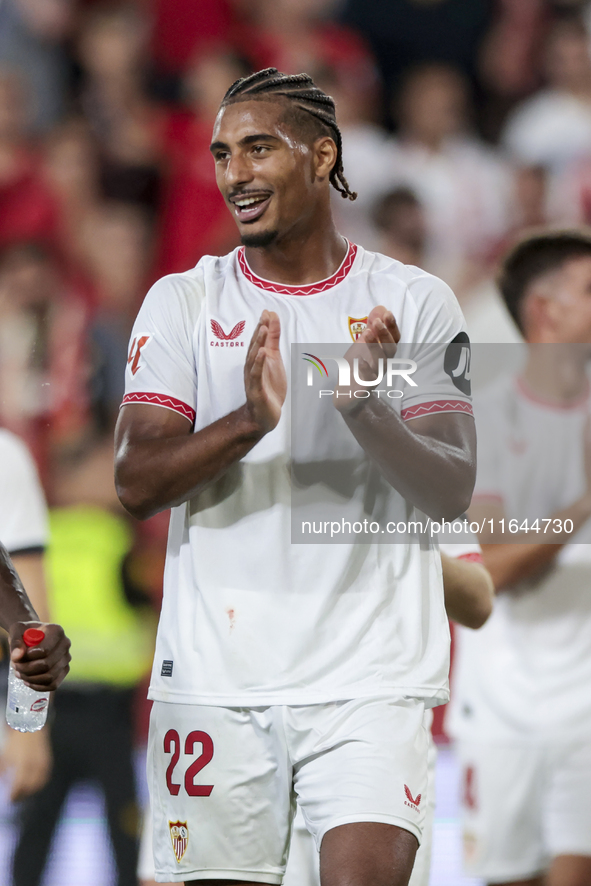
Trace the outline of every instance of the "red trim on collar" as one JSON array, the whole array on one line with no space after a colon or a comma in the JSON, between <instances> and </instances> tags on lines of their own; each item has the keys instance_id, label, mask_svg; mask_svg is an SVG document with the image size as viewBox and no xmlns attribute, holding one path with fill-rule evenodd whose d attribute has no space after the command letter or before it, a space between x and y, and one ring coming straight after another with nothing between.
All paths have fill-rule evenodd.
<instances>
[{"instance_id":1,"label":"red trim on collar","mask_svg":"<svg viewBox=\"0 0 591 886\"><path fill-rule=\"evenodd\" d=\"M336 272L330 277L316 283L304 285L287 285L266 280L255 275L250 268L246 260L244 246L238 250L238 261L240 269L248 281L259 288L277 294L303 296L317 294L333 287L343 281L348 274L351 268L357 253L357 246L348 241L347 253L342 263Z\"/></svg>"},{"instance_id":2,"label":"red trim on collar","mask_svg":"<svg viewBox=\"0 0 591 886\"><path fill-rule=\"evenodd\" d=\"M563 403L545 399L541 396L533 392L522 377L518 376L515 381L518 392L526 399L540 406L562 412L584 408L588 403L590 396L590 387L588 381L586 393L569 402Z\"/></svg>"}]
</instances>

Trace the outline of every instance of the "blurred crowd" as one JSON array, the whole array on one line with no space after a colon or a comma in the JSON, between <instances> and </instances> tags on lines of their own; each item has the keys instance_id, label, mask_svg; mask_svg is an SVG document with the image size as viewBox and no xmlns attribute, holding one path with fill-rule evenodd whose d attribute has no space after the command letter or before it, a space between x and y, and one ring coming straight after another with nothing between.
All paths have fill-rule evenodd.
<instances>
[{"instance_id":1,"label":"blurred crowd","mask_svg":"<svg viewBox=\"0 0 591 886\"><path fill-rule=\"evenodd\" d=\"M35 457L50 505L93 508L115 514L108 441L122 396L129 332L147 287L161 275L191 268L203 254L223 254L238 245L236 228L215 186L209 143L213 121L226 88L239 77L269 65L291 74L306 70L336 101L348 181L359 196L354 204L334 196L339 227L351 240L442 276L458 294L474 341L514 341L520 338L496 295L494 282L497 260L523 230L547 224L591 223L591 2L584 0L159 0L0 0L0 425L24 438ZM137 586L157 608L166 526L164 517L133 528L120 553ZM94 522L87 537L97 536Z\"/></svg>"},{"instance_id":2,"label":"blurred crowd","mask_svg":"<svg viewBox=\"0 0 591 886\"><path fill-rule=\"evenodd\" d=\"M286 72L308 71L335 99L343 133L345 172L360 198L353 204L334 199L340 227L351 239L437 273L454 288L463 305L475 340L517 337L494 300L491 284L498 255L524 228L549 223L577 223L591 220L591 3L568 0L362 0L137 0L123 3L92 0L2 0L0 14L0 421L28 440L48 484L56 450L79 446L91 433L111 427L122 395L123 368L131 322L146 288L158 276L192 267L203 254L222 254L236 245L236 231L216 189L208 147L213 119L228 84L254 69L273 65Z\"/></svg>"}]
</instances>

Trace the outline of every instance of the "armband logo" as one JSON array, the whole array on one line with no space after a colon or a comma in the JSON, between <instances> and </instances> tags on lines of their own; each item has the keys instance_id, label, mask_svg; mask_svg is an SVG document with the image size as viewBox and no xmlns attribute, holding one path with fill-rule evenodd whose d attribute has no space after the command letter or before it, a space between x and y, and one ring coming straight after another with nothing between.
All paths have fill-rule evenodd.
<instances>
[{"instance_id":1,"label":"armband logo","mask_svg":"<svg viewBox=\"0 0 591 886\"><path fill-rule=\"evenodd\" d=\"M444 369L453 382L454 386L464 394L468 396L471 394L471 350L469 337L466 332L461 332L448 344L444 358Z\"/></svg>"},{"instance_id":2,"label":"armband logo","mask_svg":"<svg viewBox=\"0 0 591 886\"><path fill-rule=\"evenodd\" d=\"M150 335L146 334L135 337L132 342L129 352L127 362L130 367L131 375L135 375L140 368L141 351L148 343L151 337Z\"/></svg>"}]
</instances>

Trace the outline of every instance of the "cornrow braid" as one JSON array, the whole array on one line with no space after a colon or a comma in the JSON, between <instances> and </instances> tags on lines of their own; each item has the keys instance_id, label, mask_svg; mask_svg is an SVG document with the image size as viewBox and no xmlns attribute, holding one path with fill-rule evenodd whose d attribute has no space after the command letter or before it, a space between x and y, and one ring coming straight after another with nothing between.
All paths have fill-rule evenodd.
<instances>
[{"instance_id":1,"label":"cornrow braid","mask_svg":"<svg viewBox=\"0 0 591 886\"><path fill-rule=\"evenodd\" d=\"M268 68L235 81L227 91L222 101L222 107L240 100L245 100L249 97L270 96L281 96L293 102L295 106L313 117L328 129L334 139L337 149L337 157L336 162L330 174L330 183L343 197L354 201L357 197L357 193L352 191L344 174L342 156L342 136L336 121L335 104L333 98L317 87L310 76L304 73L289 75L281 73L275 68Z\"/></svg>"}]
</instances>

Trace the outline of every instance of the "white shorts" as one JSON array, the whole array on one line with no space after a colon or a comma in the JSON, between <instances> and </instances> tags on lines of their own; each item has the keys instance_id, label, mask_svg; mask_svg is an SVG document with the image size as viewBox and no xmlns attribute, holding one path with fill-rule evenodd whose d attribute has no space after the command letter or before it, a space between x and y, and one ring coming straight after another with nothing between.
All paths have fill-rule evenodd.
<instances>
[{"instance_id":1,"label":"white shorts","mask_svg":"<svg viewBox=\"0 0 591 886\"><path fill-rule=\"evenodd\" d=\"M552 858L563 854L591 855L591 742L555 743L551 745L478 743L461 741L457 747L462 770L462 794L464 861L467 874L497 883L530 878L547 870Z\"/></svg>"},{"instance_id":2,"label":"white shorts","mask_svg":"<svg viewBox=\"0 0 591 886\"><path fill-rule=\"evenodd\" d=\"M423 703L413 699L396 701L360 699L319 705L240 708L153 703L148 750L148 773L153 819L153 840L156 880L160 882L216 878L279 884L283 881L297 797L305 822L319 849L324 834L334 827L352 822L373 821L395 825L412 832L420 843L428 799L427 762L429 738L423 722Z\"/></svg>"},{"instance_id":3,"label":"white shorts","mask_svg":"<svg viewBox=\"0 0 591 886\"><path fill-rule=\"evenodd\" d=\"M314 839L306 827L303 816L298 808L294 824L287 866L282 886L320 886L320 873L319 854ZM422 840L416 855L411 877L408 886L428 886L430 878L433 821L435 805L435 782L437 753L435 743L431 737L428 758L428 780L426 813L423 827ZM428 727L430 730L431 717L428 711Z\"/></svg>"}]
</instances>

